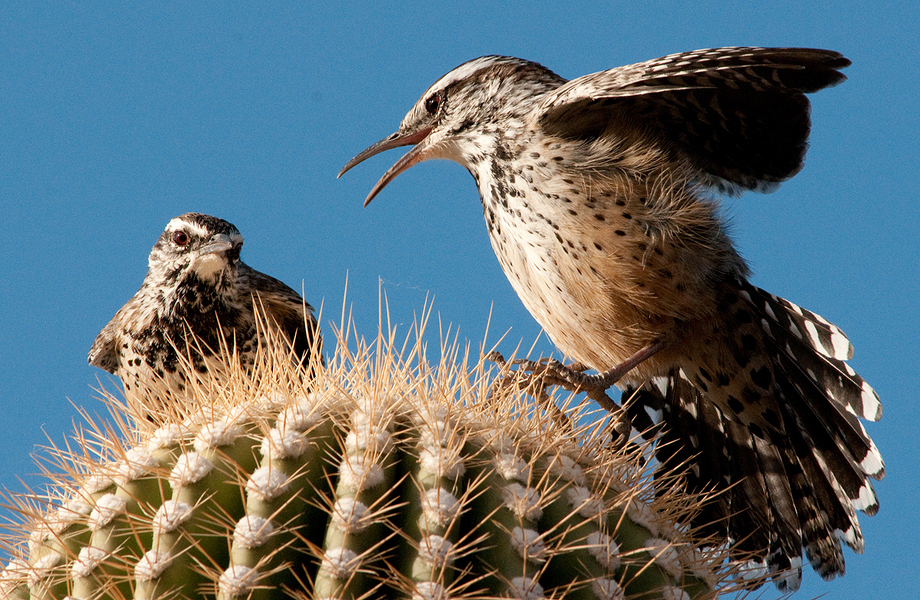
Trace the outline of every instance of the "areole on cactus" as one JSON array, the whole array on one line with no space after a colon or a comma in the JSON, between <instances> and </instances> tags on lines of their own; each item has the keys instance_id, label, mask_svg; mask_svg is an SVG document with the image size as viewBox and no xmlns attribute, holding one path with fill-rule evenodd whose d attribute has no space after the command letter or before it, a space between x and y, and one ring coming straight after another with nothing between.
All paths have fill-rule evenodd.
<instances>
[{"instance_id":1,"label":"areole on cactus","mask_svg":"<svg viewBox=\"0 0 920 600\"><path fill-rule=\"evenodd\" d=\"M8 494L8 502L22 517L2 543L11 559L0 576L0 597L13 599L190 598L415 598L427 600L454 598L708 598L740 583L726 581L740 566L727 564L722 548L710 548L677 523L701 501L680 492L678 477L670 494L652 490L639 446L611 450L602 414L586 415L582 408L564 408L565 416L536 407L520 390L492 387L496 371L454 339L442 343L437 361L428 361L423 335L429 309L398 344L396 330L383 328L369 344L343 319L336 352L309 381L283 356L265 354L250 373L225 368L220 379L199 378L184 398L164 397L164 390L148 390L166 410L151 421L134 404L102 391L112 416L103 422L89 418L66 448L52 448L45 458L51 479L48 495Z\"/></svg>"}]
</instances>

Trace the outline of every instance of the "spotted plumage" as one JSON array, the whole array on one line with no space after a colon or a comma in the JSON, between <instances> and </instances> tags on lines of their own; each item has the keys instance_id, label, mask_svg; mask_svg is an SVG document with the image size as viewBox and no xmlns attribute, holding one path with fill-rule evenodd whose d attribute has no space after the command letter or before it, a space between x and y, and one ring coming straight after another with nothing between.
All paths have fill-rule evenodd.
<instances>
[{"instance_id":1,"label":"spotted plumage","mask_svg":"<svg viewBox=\"0 0 920 600\"><path fill-rule=\"evenodd\" d=\"M188 370L181 367L187 361L196 373L214 375L224 372L226 356L235 356L244 370L252 367L258 348L281 338L295 362L306 365L314 352L319 355L321 341L312 309L295 291L280 281L253 269L239 259L244 239L235 226L219 218L197 213L187 213L171 220L153 247L148 260L148 272L140 289L117 313L98 335L89 353L88 363L119 376L129 396L164 385L181 396L186 391ZM266 335L266 323L271 333Z\"/></svg>"},{"instance_id":2,"label":"spotted plumage","mask_svg":"<svg viewBox=\"0 0 920 600\"><path fill-rule=\"evenodd\" d=\"M459 66L432 85L405 117L397 132L357 155L341 172L386 149L414 145L372 188L366 203L401 172L426 159L450 159L466 167L477 183L493 249L517 294L565 355L602 373L594 380L605 387L622 376L625 403L634 423L650 425L661 416L666 430L658 451L664 469L683 463L693 466L686 485L692 490L724 490L697 519L733 542L737 556L753 557L782 589L799 586L802 550L825 579L845 572L840 540L860 553L864 544L854 509L873 514L879 507L869 479L883 477L883 461L859 420L881 418L878 395L845 363L853 351L844 333L817 315L750 285L748 268L730 240L717 203L718 194L772 190L801 169L810 127L808 94L841 82L848 60L832 51L791 48L723 48L683 53L568 80L533 62L490 55Z\"/></svg>"}]
</instances>

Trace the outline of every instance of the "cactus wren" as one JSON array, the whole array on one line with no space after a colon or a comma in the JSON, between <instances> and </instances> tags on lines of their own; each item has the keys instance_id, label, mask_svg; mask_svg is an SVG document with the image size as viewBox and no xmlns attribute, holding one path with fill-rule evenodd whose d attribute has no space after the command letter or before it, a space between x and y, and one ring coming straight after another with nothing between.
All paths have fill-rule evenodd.
<instances>
[{"instance_id":1,"label":"cactus wren","mask_svg":"<svg viewBox=\"0 0 920 600\"><path fill-rule=\"evenodd\" d=\"M664 431L656 453L662 468L688 463L687 484L692 491L722 490L695 521L731 541L734 553L771 575L781 590L799 587L802 549L818 573L828 580L845 571L840 539L858 553L865 547L854 509L873 515L879 507L870 480L884 476L882 458L858 418L878 420L882 413L877 393L845 363L853 349L842 331L819 316L749 284L749 271L727 234L716 196L749 190L770 191L801 169L810 127L808 94L839 83L850 61L833 51L789 48L720 48L683 53L567 80L531 61L489 55L463 64L440 79L423 94L395 132L350 160L340 174L385 149L414 145L371 189L365 205L401 172L426 159L450 159L467 168L477 183L492 245L507 277L529 311L566 355L600 373L591 377L571 369L564 377L576 388L607 388L619 379L633 424L650 423L649 414L661 415Z\"/></svg>"},{"instance_id":2,"label":"cactus wren","mask_svg":"<svg viewBox=\"0 0 920 600\"><path fill-rule=\"evenodd\" d=\"M225 356L234 356L245 369L252 366L259 347L282 335L294 361L303 365L309 363L313 352L319 354L321 341L312 307L287 285L244 264L239 258L244 239L235 226L225 220L202 214L188 213L170 220L149 255L149 270L140 289L117 313L98 335L88 355L88 362L122 378L127 397L152 385L164 384L171 390L180 394L186 391L186 375L180 365L180 359L188 360L197 373L220 373ZM273 331L268 336L264 329L266 323Z\"/></svg>"}]
</instances>

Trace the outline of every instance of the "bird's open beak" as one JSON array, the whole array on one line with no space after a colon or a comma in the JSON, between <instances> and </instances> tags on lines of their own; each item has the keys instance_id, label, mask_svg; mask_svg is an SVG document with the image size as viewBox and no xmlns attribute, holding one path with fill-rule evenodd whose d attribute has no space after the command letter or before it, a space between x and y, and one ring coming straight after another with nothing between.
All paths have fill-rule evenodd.
<instances>
[{"instance_id":1,"label":"bird's open beak","mask_svg":"<svg viewBox=\"0 0 920 600\"><path fill-rule=\"evenodd\" d=\"M365 208L377 194L390 182L402 172L425 159L422 151L428 146L423 143L432 130L431 128L425 128L413 133L405 134L397 132L372 145L349 161L338 174L339 177L356 165L377 154L393 148L413 144L417 144L400 159L382 176L369 193L364 203Z\"/></svg>"},{"instance_id":2,"label":"bird's open beak","mask_svg":"<svg viewBox=\"0 0 920 600\"><path fill-rule=\"evenodd\" d=\"M212 254L225 253L233 248L233 243L229 235L224 234L215 234L205 245L200 248L199 252L201 255Z\"/></svg>"}]
</instances>

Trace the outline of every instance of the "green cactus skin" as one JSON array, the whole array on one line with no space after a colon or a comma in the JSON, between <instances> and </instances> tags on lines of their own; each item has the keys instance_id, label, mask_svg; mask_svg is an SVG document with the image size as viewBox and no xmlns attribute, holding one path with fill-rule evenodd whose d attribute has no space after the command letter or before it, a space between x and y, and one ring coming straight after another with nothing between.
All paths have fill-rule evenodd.
<instances>
[{"instance_id":1,"label":"green cactus skin","mask_svg":"<svg viewBox=\"0 0 920 600\"><path fill-rule=\"evenodd\" d=\"M428 365L421 342L397 352L392 333L379 339L373 352L363 343L352 353L340 339L339 351L308 389L280 360L266 360L258 377L241 373L232 393L203 385L188 419L170 419L156 431L142 418L129 430L103 438L98 461L60 453L55 464L74 463L68 473L55 478L53 503L13 497L24 517L17 543L6 543L13 558L0 576L0 598L44 599L300 598L315 599L409 598L423 600L462 598L682 599L715 597L725 572L721 554L704 561L686 532L675 525L674 515L692 508L693 498L653 496L638 466L637 453L612 453L593 429L560 425L512 392L489 396L491 371L481 362L469 370L466 357L457 365L457 344L443 348L440 364ZM124 438L137 442L126 450ZM132 423L131 413L119 422Z\"/></svg>"}]
</instances>

